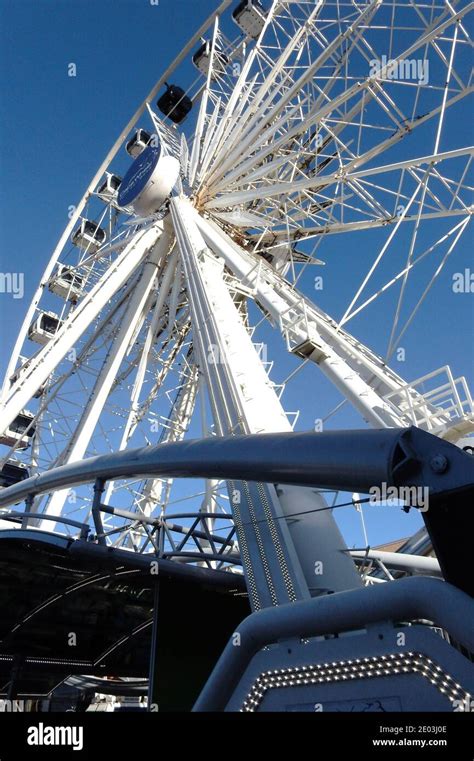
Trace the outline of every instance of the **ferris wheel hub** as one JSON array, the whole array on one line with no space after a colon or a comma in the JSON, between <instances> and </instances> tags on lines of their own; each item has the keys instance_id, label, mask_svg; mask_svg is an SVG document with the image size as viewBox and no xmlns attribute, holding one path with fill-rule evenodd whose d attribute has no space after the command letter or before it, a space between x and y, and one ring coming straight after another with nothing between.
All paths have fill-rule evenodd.
<instances>
[{"instance_id":1,"label":"ferris wheel hub","mask_svg":"<svg viewBox=\"0 0 474 761\"><path fill-rule=\"evenodd\" d=\"M172 156L162 154L161 144L156 145L148 145L134 161L124 177L120 186L117 201L120 207L131 206L138 215L147 215L157 211L169 196L178 179L180 171L179 160Z\"/></svg>"}]
</instances>

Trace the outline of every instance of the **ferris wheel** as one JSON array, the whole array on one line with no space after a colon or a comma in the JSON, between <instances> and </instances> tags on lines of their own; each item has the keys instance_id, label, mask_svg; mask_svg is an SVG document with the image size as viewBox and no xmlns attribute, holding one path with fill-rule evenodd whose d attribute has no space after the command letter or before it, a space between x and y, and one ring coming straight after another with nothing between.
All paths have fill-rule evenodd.
<instances>
[{"instance_id":1,"label":"ferris wheel","mask_svg":"<svg viewBox=\"0 0 474 761\"><path fill-rule=\"evenodd\" d=\"M351 405L363 426L378 428L416 426L455 443L474 430L474 407L466 381L446 366L428 366L422 378L402 377L390 364L404 335L415 328L431 290L465 237L472 211L469 180L473 149L457 141L460 105L470 93L468 14L474 4L445 0L410 1L260 0L223 1L171 64L117 138L79 203L47 264L13 348L1 396L0 465L3 486L91 456L184 439L295 430L299 411L286 409L286 401L303 368L318 421L336 423L339 409ZM233 501L236 484L214 480L184 484L169 478L110 480L101 500L137 515L137 521L109 515L103 526L108 543L139 552L153 550L153 537L139 518L200 508L216 532L232 506L237 532L229 548L245 553L245 527L238 525L242 510ZM269 541L278 549L281 538L271 516L319 509L327 546L342 546L342 540L322 494L299 488L241 484L249 520L260 512L268 518ZM333 238L369 263L342 313L328 314L318 304L315 283ZM54 531L54 517L90 521L91 496L80 488L73 492L63 489L35 499L29 510L39 514L34 525ZM373 348L371 331L355 336L348 331L350 320L363 313L387 326L385 351ZM332 588L352 586L352 560L340 561ZM338 403L324 408L324 377L338 393ZM307 527L289 527L298 555ZM288 583L289 600L298 595Z\"/></svg>"}]
</instances>

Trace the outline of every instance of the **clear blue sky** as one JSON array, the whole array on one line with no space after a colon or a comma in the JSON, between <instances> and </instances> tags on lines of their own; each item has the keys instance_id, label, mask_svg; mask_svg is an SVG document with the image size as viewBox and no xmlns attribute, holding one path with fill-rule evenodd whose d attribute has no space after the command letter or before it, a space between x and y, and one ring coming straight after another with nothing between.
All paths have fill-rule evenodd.
<instances>
[{"instance_id":1,"label":"clear blue sky","mask_svg":"<svg viewBox=\"0 0 474 761\"><path fill-rule=\"evenodd\" d=\"M1 105L0 270L25 272L25 299L15 301L9 293L0 295L1 336L2 348L0 371L4 367L25 310L51 252L67 222L68 205L77 203L102 159L129 118L164 69L217 4L216 0L160 0L158 7L142 0L0 0L2 96ZM407 360L394 368L407 379L415 378L448 363L456 375L472 376L473 294L455 294L451 288L452 274L472 265L472 236L467 235L436 285L415 324L403 340ZM311 269L304 281L304 289L323 309L340 318L384 237L380 231L351 236L331 236L317 254L327 263L325 269ZM286 410L302 409L298 429L312 429L314 419L324 415L339 398L328 384L319 381L315 367L303 370L285 398ZM394 305L393 297L349 324L352 331L375 349L383 353ZM372 543L409 534L420 524L419 516L407 516L395 509L366 508L372 511L370 521ZM472 121L463 104L458 113L459 145L468 145ZM359 419L347 409L333 421L336 427L356 427ZM342 520L346 531L358 543L357 518L352 511ZM293 365L287 357L275 369L275 380L282 380ZM324 274L324 290L313 291L311 277ZM275 341L266 330L271 360L278 358ZM67 71L69 62L77 65L77 77L68 77ZM407 254L401 237L398 251L402 261Z\"/></svg>"}]
</instances>

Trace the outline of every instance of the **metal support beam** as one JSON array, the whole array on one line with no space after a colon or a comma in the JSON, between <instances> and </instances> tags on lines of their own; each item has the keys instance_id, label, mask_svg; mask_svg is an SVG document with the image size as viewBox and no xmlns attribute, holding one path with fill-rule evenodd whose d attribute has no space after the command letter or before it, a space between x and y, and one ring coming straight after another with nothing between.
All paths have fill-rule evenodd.
<instances>
[{"instance_id":1,"label":"metal support beam","mask_svg":"<svg viewBox=\"0 0 474 761\"><path fill-rule=\"evenodd\" d=\"M388 568L397 571L403 571L411 573L420 573L429 575L440 576L441 572L439 563L435 558L403 553L384 551L373 549L366 550L351 550L350 555L358 562L364 563L371 560L380 561Z\"/></svg>"},{"instance_id":2,"label":"metal support beam","mask_svg":"<svg viewBox=\"0 0 474 761\"><path fill-rule=\"evenodd\" d=\"M236 307L223 276L223 263L207 247L196 222L193 208L185 198L174 198L171 203L171 212L181 254L193 321L195 349L206 384L216 428L221 436L227 433L256 433L266 431L291 431L291 426ZM228 485L243 563L254 607L280 604L285 600L300 599L310 593L317 594L356 587L361 583L352 560L344 553L345 543L332 515L319 515L322 498L312 492L303 494L296 488L281 499L272 484L249 484L232 478ZM294 519L293 515L304 500L307 515Z\"/></svg>"},{"instance_id":3,"label":"metal support beam","mask_svg":"<svg viewBox=\"0 0 474 761\"><path fill-rule=\"evenodd\" d=\"M92 515L97 536L98 543L105 545L106 541L104 535L102 519L100 512L101 506L101 501L104 490L104 479L97 478L94 485L94 494L92 506Z\"/></svg>"},{"instance_id":4,"label":"metal support beam","mask_svg":"<svg viewBox=\"0 0 474 761\"><path fill-rule=\"evenodd\" d=\"M189 293L193 330L194 346L199 366L205 380L215 424L219 434L273 430L290 430L289 423L236 309L222 275L222 266L208 250L192 216L192 208L184 198L174 198L171 203L171 213L181 255L186 286ZM251 602L254 609L270 605L275 605L309 596L308 587L300 566L301 556L296 551L273 486L265 484L250 484L232 479L227 483Z\"/></svg>"}]
</instances>

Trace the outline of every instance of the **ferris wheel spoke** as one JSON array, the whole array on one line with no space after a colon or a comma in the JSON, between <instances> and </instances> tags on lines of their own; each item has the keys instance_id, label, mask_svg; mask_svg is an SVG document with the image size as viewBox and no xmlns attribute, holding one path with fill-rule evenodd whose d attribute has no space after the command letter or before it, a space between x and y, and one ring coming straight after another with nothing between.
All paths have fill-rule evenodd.
<instances>
[{"instance_id":1,"label":"ferris wheel spoke","mask_svg":"<svg viewBox=\"0 0 474 761\"><path fill-rule=\"evenodd\" d=\"M473 92L467 65L469 38L466 21L474 2L394 0L342 3L338 0L274 0L264 8L253 2L232 11L225 0L182 49L120 134L78 206L50 260L17 339L3 388L6 453L0 467L17 462L34 474L75 459L180 440L199 430L203 437L268 430L292 430L308 421L282 406L298 388L292 384L301 368L313 369L314 383L330 382L342 409L347 401L371 427L415 425L452 440L474 426L474 410L465 381L443 367L416 381L405 381L388 364L394 349L413 326L431 291L460 249L472 210L472 148L464 146L455 128L465 98ZM73 497L61 491L38 497L31 507L40 515L73 516L90 524L100 543L127 549L221 569L240 546L251 546L243 565L248 580L261 573L262 591L251 596L254 607L304 596L305 584L293 558L305 555L305 538L284 519L303 496L265 486L197 480L182 483L164 476L108 480L102 495L103 530L94 523L90 490L81 486ZM309 265L324 263L329 235L342 233L373 242L354 248L353 273L360 285L339 322L308 297ZM346 324L362 312L382 307L386 315L376 340L388 339L386 357L372 350L373 337L360 319L361 339L346 331ZM155 166L137 197L124 192L134 172ZM235 538L220 534L218 515L225 509L233 514ZM172 506L190 516L175 530L164 518ZM118 149L123 147L132 161L123 179ZM318 414L333 405L316 393ZM239 509L232 500L236 488L244 497ZM163 183L168 190L154 196L150 189ZM429 79L421 73L420 64L429 66ZM47 521L40 528L63 530ZM166 79L168 88L153 105ZM334 250L343 260L345 245ZM49 320L49 333L38 329ZM267 344L271 329L277 341Z\"/></svg>"},{"instance_id":2,"label":"ferris wheel spoke","mask_svg":"<svg viewBox=\"0 0 474 761\"><path fill-rule=\"evenodd\" d=\"M83 457L99 419L101 412L110 392L118 370L129 347L137 321L141 320L143 308L155 281L157 267L160 261L168 252L170 245L170 239L165 230L159 239L158 243L153 245L151 252L143 267L140 279L131 296L124 315L123 321L98 377L88 404L84 410L78 425L75 435L71 438L65 462L73 462ZM47 507L47 513L53 515L59 515L68 492L57 491L51 499Z\"/></svg>"},{"instance_id":3,"label":"ferris wheel spoke","mask_svg":"<svg viewBox=\"0 0 474 761\"><path fill-rule=\"evenodd\" d=\"M201 186L204 173L208 173L213 158L217 155L229 133L235 126L234 112L237 106L239 116L254 89L258 78L258 73L254 78L252 82L248 83L249 70L257 59L257 55L261 47L261 41L270 25L278 3L273 2L267 16L259 39L245 60L240 74L235 83L225 106L208 151L205 155L199 169L199 181Z\"/></svg>"},{"instance_id":4,"label":"ferris wheel spoke","mask_svg":"<svg viewBox=\"0 0 474 761\"><path fill-rule=\"evenodd\" d=\"M289 57L301 43L306 31L303 27L299 27L272 67L271 71L252 98L250 114L246 113L224 133L221 147L225 146L227 151L240 140L259 118L259 114L265 110L266 106L262 101L270 90L274 95L280 90L281 86L276 84L282 74L284 80L284 69ZM322 5L322 0L318 0L308 20L310 24L317 16ZM242 90L246 79L243 76L236 89L236 95ZM248 98L252 90L248 88L242 100L244 105L248 102ZM209 177L212 178L213 172L217 165L213 163L209 168ZM251 64L258 53L258 45L250 61ZM247 74L250 67L248 64L244 73ZM256 112L256 116L250 117Z\"/></svg>"},{"instance_id":5,"label":"ferris wheel spoke","mask_svg":"<svg viewBox=\"0 0 474 761\"><path fill-rule=\"evenodd\" d=\"M424 207L423 198L418 203L418 210L417 214L407 219L408 212L411 206L415 201L417 196L421 191L423 196L426 191L428 181L432 171L431 163L419 181L411 197L408 202L404 207L392 231L379 254L374 261L368 273L361 284L351 303L347 309L340 323L342 326L348 319L350 314L355 315L354 306L382 258L388 249L399 227L403 220L415 222L415 227L413 232L411 245L409 251L409 256L408 265L410 265L412 255L417 236L418 228L420 221L433 215L423 215L422 211ZM445 217L451 215L452 211L447 211L443 209L437 214L441 217ZM405 281L412 266L409 266L405 269L404 280ZM466 209L467 215L466 220L469 221L470 216L469 211ZM403 287L400 295L403 297ZM458 211L462 214L462 209Z\"/></svg>"},{"instance_id":6,"label":"ferris wheel spoke","mask_svg":"<svg viewBox=\"0 0 474 761\"><path fill-rule=\"evenodd\" d=\"M270 196L270 191L277 188L279 192L289 193L293 187L297 191L299 188L319 190L326 186L340 181L363 177L379 172L390 171L398 168L402 169L407 168L411 170L419 166L415 160L392 165L388 167L372 168L368 171L363 170L350 175L350 168L359 167L383 152L402 137L404 133L399 133L375 147L370 149L366 154L353 158L341 169L332 176L332 181L326 176L317 174L314 178L301 180L294 183L275 182L270 185L268 181L252 191L235 191L219 197L205 204L206 208L221 208L232 204L258 200L259 198L266 199ZM425 163L429 159L433 162L455 157L463 154L446 152L426 157L420 163ZM411 131L433 116L440 112L441 105L430 113L415 121L410 126ZM455 97L451 102L455 102L467 93ZM240 193L249 193L242 197ZM469 154L471 149L465 149ZM244 182L241 187L246 187Z\"/></svg>"},{"instance_id":7,"label":"ferris wheel spoke","mask_svg":"<svg viewBox=\"0 0 474 761\"><path fill-rule=\"evenodd\" d=\"M6 428L49 376L57 364L74 345L90 323L129 277L158 237L158 232L152 229L130 243L112 267L112 272L108 272L103 276L57 333L29 365L25 372L12 387L9 397L4 404L2 412L2 425Z\"/></svg>"},{"instance_id":8,"label":"ferris wheel spoke","mask_svg":"<svg viewBox=\"0 0 474 761\"><path fill-rule=\"evenodd\" d=\"M461 92L456 94L448 100L447 97L448 88L445 84L443 103L424 115L420 118L416 118L409 124L404 124L402 129L398 131L392 136L363 154L356 156L352 155L353 165L350 160L345 166L345 171L349 171L352 165L359 167L379 154L388 149L405 135L417 128L423 123L437 114L443 116L447 108L453 105L460 99L466 96L471 88L466 88ZM267 182L261 184L262 190L260 196L258 184L252 190L248 190L248 196L241 196L239 192L235 190L239 185L238 177L242 175L241 168L232 171L232 175L229 179L231 188L234 183L234 192L225 194L225 188L222 181L220 186L215 187L215 192L219 191L224 193L221 197L213 198L208 196L205 206L210 209L215 208L224 209L226 204L231 205L238 205L242 203L258 203L260 200L266 203L273 186L269 181L271 174L272 167L276 169L280 165L277 158L277 166L272 166L271 162L268 167L270 177L267 174ZM242 188L249 187L249 183L255 182L259 180L261 175L263 180L265 174L265 170L262 166L262 160L265 156L261 156L257 153L257 158L254 163L261 165L257 170L258 174L255 178L251 175L244 176L240 184ZM264 154L267 156L279 149L278 140L268 148L264 149ZM280 176L284 176L285 171L288 173L291 169L285 169L283 160L281 164L283 171ZM373 87L383 93L379 84L374 81ZM440 28L445 29L442 23L435 33L439 34ZM387 221L390 221L390 214L383 215ZM291 130L284 135L284 140L287 140ZM288 192L288 186L283 186L283 192ZM451 47L453 53L455 46L455 41L453 41ZM279 190L282 183L275 183ZM315 187L315 191L321 190L321 186ZM392 97L388 102L393 104L394 102ZM411 51L415 48L411 46L407 51ZM303 126L308 127L307 119ZM334 109L335 105L333 102L330 106ZM449 25L449 18L444 23ZM427 192L432 195L430 188ZM292 157L288 157L290 163ZM274 202L278 205L278 199ZM349 229L355 229L352 225ZM432 29L430 35L434 34ZM359 102L357 107L361 107ZM348 97L345 93L344 97ZM387 192L391 192L390 188ZM449 67L449 61L447 63Z\"/></svg>"},{"instance_id":9,"label":"ferris wheel spoke","mask_svg":"<svg viewBox=\"0 0 474 761\"><path fill-rule=\"evenodd\" d=\"M163 422L164 431L159 443L178 441L184 437L188 429L194 408L198 386L198 368L192 364L192 350L190 349L187 356L190 362L180 376L179 385L174 398L169 418ZM163 515L170 500L173 478L152 478L144 480L133 495L132 510L137 512L137 514L148 518L153 515ZM130 533L139 536L140 531L129 527L119 535L115 543L117 545L130 541ZM107 505L116 490L114 483L110 482L104 501Z\"/></svg>"},{"instance_id":10,"label":"ferris wheel spoke","mask_svg":"<svg viewBox=\"0 0 474 761\"><path fill-rule=\"evenodd\" d=\"M320 126L325 128L324 119L314 121L307 118L302 125L298 125L273 142L267 143L270 136L264 133L262 142L268 144L252 155L248 159L237 165L237 168L225 175L221 181L212 185L212 195L232 188L245 186L248 179L253 180L253 174L246 175L248 171L257 167L256 171L266 167L270 171L280 167L280 159L274 159L273 157L277 151L286 147L289 138L294 138L292 142L294 144L303 128L309 128L319 121ZM305 153L309 153L309 144L290 151L288 156L285 152L282 158L290 162L300 157L303 165L305 161ZM320 147L314 152L318 155L330 142L327 138ZM357 104L353 110L354 114L359 111L361 105ZM209 191L205 198L212 196ZM281 165L284 166L285 160ZM299 109L296 107L295 112Z\"/></svg>"},{"instance_id":11,"label":"ferris wheel spoke","mask_svg":"<svg viewBox=\"0 0 474 761\"><path fill-rule=\"evenodd\" d=\"M189 165L188 176L190 185L193 185L200 156L201 152L204 129L211 81L215 59L218 54L217 47L218 21L218 17L215 18L213 33L210 49L210 54L209 65L205 88L202 95L196 130L194 135L191 155Z\"/></svg>"},{"instance_id":12,"label":"ferris wheel spoke","mask_svg":"<svg viewBox=\"0 0 474 761\"><path fill-rule=\"evenodd\" d=\"M151 385L149 389L146 397L137 408L133 424L132 433L138 424L142 422L157 398L169 374L173 370L174 363L180 353L186 346L186 341L189 330L189 317L186 315L186 319L180 323L180 329L171 345L168 355L163 352L163 357L160 356L159 368L157 368L153 376Z\"/></svg>"},{"instance_id":13,"label":"ferris wheel spoke","mask_svg":"<svg viewBox=\"0 0 474 761\"><path fill-rule=\"evenodd\" d=\"M75 412L83 409L83 404L72 399L78 391L67 391L69 381L75 376L83 392L88 395L88 387L83 376L85 372L95 379L96 374L88 364L114 337L117 330L117 314L119 321L123 306L135 285L133 278L130 283L123 291L104 317L98 321L80 350L73 349L74 357L57 367L55 372L41 388L39 408L25 432L27 435L29 426L36 425L34 440L39 448L53 445L52 434L52 426L54 420L54 449L56 453L49 461L53 467L61 462L62 451L58 445L62 442L60 425L65 426L68 431L72 431L70 422L76 417ZM20 438L2 460L2 465L23 445ZM50 433L49 438L44 435L45 426Z\"/></svg>"},{"instance_id":14,"label":"ferris wheel spoke","mask_svg":"<svg viewBox=\"0 0 474 761\"><path fill-rule=\"evenodd\" d=\"M427 190L431 172L427 171L421 182L422 193L418 210L417 218L414 225L408 250L406 271L402 279L401 285L390 335L388 343L387 355L391 356L394 336L396 331L405 294L406 285L408 281L410 270L409 266L412 262L419 231L420 227L420 218Z\"/></svg>"},{"instance_id":15,"label":"ferris wheel spoke","mask_svg":"<svg viewBox=\"0 0 474 761\"><path fill-rule=\"evenodd\" d=\"M182 440L188 429L194 409L198 387L198 370L196 366L191 364L184 373L173 404L162 441L169 442ZM165 479L148 479L140 496L140 509L145 515L149 516L155 511L162 513L166 510L171 496L172 478Z\"/></svg>"},{"instance_id":16,"label":"ferris wheel spoke","mask_svg":"<svg viewBox=\"0 0 474 761\"><path fill-rule=\"evenodd\" d=\"M285 229L273 229L260 234L251 234L249 239L272 245L281 240L295 243L313 238L333 234L356 232L372 229L391 227L400 222L400 216L394 216L388 219L370 219L365 221L345 222L335 222L327 223L324 219L316 227L295 228L287 234ZM462 210L450 210L423 214L420 219L426 221L461 216L466 216L466 212ZM417 217L408 214L403 217L402 222L413 222Z\"/></svg>"},{"instance_id":17,"label":"ferris wheel spoke","mask_svg":"<svg viewBox=\"0 0 474 761\"><path fill-rule=\"evenodd\" d=\"M416 2L415 0L410 0L410 5L425 25L428 23L423 11ZM432 45L443 64L447 66L449 61L437 42L433 42ZM464 27L461 20L459 21L457 26L463 34L466 41L470 44L470 38L468 33ZM463 87L462 79L458 76L457 72L453 69L453 75L460 87ZM446 4L448 12L455 16L455 10L448 1Z\"/></svg>"},{"instance_id":18,"label":"ferris wheel spoke","mask_svg":"<svg viewBox=\"0 0 474 761\"><path fill-rule=\"evenodd\" d=\"M411 324L418 311L436 280L440 274L460 238L470 221L469 216L460 223L459 228L456 233L442 260L435 271L408 318L396 337L394 337L396 328L398 324L399 309L397 309L387 351L386 357L387 361L391 357L402 338ZM408 276L408 268L406 274Z\"/></svg>"},{"instance_id":19,"label":"ferris wheel spoke","mask_svg":"<svg viewBox=\"0 0 474 761\"><path fill-rule=\"evenodd\" d=\"M277 196L288 195L292 196L304 190L313 190L318 191L329 186L344 183L352 182L359 179L375 175L396 172L405 169L413 169L439 162L464 156L472 156L474 152L472 147L464 148L394 163L351 172L345 168L327 176L323 175L304 180L298 180L294 182L280 182L268 183L255 189L232 192L224 196L219 197L205 204L205 208L209 210L218 209L225 209L236 205L250 203L254 201L263 200Z\"/></svg>"},{"instance_id":20,"label":"ferris wheel spoke","mask_svg":"<svg viewBox=\"0 0 474 761\"><path fill-rule=\"evenodd\" d=\"M145 366L149 361L149 356L144 354L147 350L146 341L141 360L141 366L138 367L136 379L132 388L130 407L123 431L118 450L122 451L127 447L139 424L143 420L174 367L174 363L183 345L186 332L177 335L175 344L168 356L162 362L162 366L154 375L154 380L152 388L148 388L145 401L140 404L140 394L145 376ZM114 489L114 482L110 481L107 487L104 502L108 504ZM178 390L180 393L184 382L178 381ZM177 424L175 421L169 428L176 428ZM163 419L159 425L164 425ZM183 436L186 429L184 425ZM176 400L173 408L177 405ZM147 338L151 335L149 331Z\"/></svg>"},{"instance_id":21,"label":"ferris wheel spoke","mask_svg":"<svg viewBox=\"0 0 474 761\"><path fill-rule=\"evenodd\" d=\"M158 298L156 300L143 346L130 399L130 413L129 418L125 427L120 449L125 447L132 432L133 422L136 417L140 395L145 377L146 370L148 366L153 345L162 316L162 311L166 300L168 296L171 284L176 272L177 260L177 253L176 251L171 254L170 259L166 265L160 282ZM171 316L167 319L173 323L174 321Z\"/></svg>"},{"instance_id":22,"label":"ferris wheel spoke","mask_svg":"<svg viewBox=\"0 0 474 761\"><path fill-rule=\"evenodd\" d=\"M310 358L334 379L340 378L335 384L341 388L341 382L345 393L350 395L351 400L365 417L372 415L374 409L383 410L389 416L394 414L379 396L376 403L366 401L371 398L372 390L362 377L348 366L350 354L354 352L354 341L348 345L345 356L337 356L337 348L340 352L344 337L337 337L337 330L330 320L315 310L308 300L297 294L288 286L285 280L265 266L257 270L251 261L250 254L245 253L203 219L196 216L196 223L209 244L225 258L226 263L240 279L251 287L255 298L280 327L283 336L295 346L307 344ZM382 369L364 355L364 360L371 374L383 375ZM327 334L324 338L321 334L322 323ZM342 381L345 376L348 380L349 388ZM331 346L326 340L332 333ZM278 292L271 284L278 282Z\"/></svg>"},{"instance_id":23,"label":"ferris wheel spoke","mask_svg":"<svg viewBox=\"0 0 474 761\"><path fill-rule=\"evenodd\" d=\"M234 143L237 147L232 151L232 144L227 147L225 160L215 174L211 172L209 180L211 183L221 177L226 170L235 165L238 159L251 147L258 147L260 143L272 138L281 125L277 120L277 126L266 129L268 121L272 120L285 110L295 96L304 91L305 84L310 81L320 67L333 55L334 51L343 46L346 40L350 38L354 33L361 34L361 27L372 15L381 2L377 1L368 5L354 24L339 38L326 48L311 66L282 94L277 103L273 104L274 99L282 90L282 84L277 85L270 93L267 99L260 104L257 97L257 102L252 104L252 110L259 106L257 112L243 128L238 130ZM283 59L282 68L287 58L299 42L301 34L297 33L288 48ZM290 113L290 120L285 113L281 119L290 123L291 116L299 109L300 103ZM313 13L315 17L321 4L318 4ZM264 115L271 113L271 119ZM305 101L308 96L303 96ZM262 126L264 131L262 136Z\"/></svg>"},{"instance_id":24,"label":"ferris wheel spoke","mask_svg":"<svg viewBox=\"0 0 474 761\"><path fill-rule=\"evenodd\" d=\"M291 290L285 280L270 268L265 267L256 272L249 262L250 254L240 250L215 227L211 228L208 222L196 217L197 223L208 243L224 257L227 264L242 281L248 283L258 303L263 305L266 313L278 323L289 349L305 360L311 358L361 413L366 420L370 418L372 410L377 409L382 416L378 424L386 425L388 418L392 416L392 425L403 425L403 413L395 408L389 398L404 388L404 381L391 370L383 359L375 355L353 337L341 330L335 321L313 306L309 300ZM412 390L410 394L431 426L437 426L440 435L450 435L450 422L440 409L424 402L418 391ZM365 409L365 400L374 393L378 402L373 399ZM383 423L384 414L388 416Z\"/></svg>"},{"instance_id":25,"label":"ferris wheel spoke","mask_svg":"<svg viewBox=\"0 0 474 761\"><path fill-rule=\"evenodd\" d=\"M365 308L375 301L381 295L398 282L406 273L412 269L427 256L428 256L439 246L446 241L461 228L463 228L470 220L467 217L449 230L446 234L442 236L434 243L426 249L415 259L363 302L362 304L348 313L344 321L345 325Z\"/></svg>"}]
</instances>

